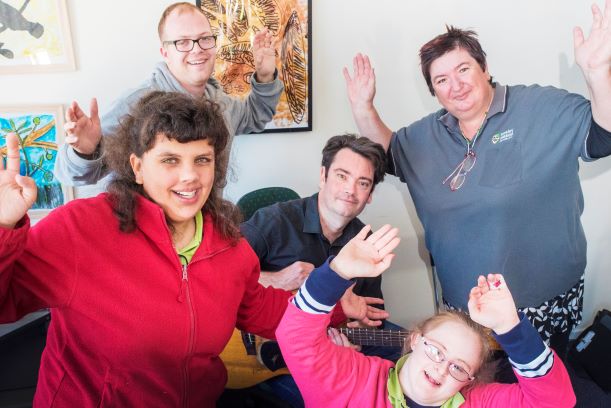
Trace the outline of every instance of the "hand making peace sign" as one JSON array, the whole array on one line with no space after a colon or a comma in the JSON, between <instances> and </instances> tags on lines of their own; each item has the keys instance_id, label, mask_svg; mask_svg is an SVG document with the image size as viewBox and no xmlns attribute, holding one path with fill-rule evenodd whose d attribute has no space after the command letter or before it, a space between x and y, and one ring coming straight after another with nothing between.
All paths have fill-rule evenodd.
<instances>
[{"instance_id":1,"label":"hand making peace sign","mask_svg":"<svg viewBox=\"0 0 611 408\"><path fill-rule=\"evenodd\" d=\"M4 168L4 161L0 159L0 227L7 228L13 228L26 213L30 207L34 204L37 196L37 188L33 179L19 175L20 164L18 135L9 132L6 136L7 155L6 168Z\"/></svg>"}]
</instances>

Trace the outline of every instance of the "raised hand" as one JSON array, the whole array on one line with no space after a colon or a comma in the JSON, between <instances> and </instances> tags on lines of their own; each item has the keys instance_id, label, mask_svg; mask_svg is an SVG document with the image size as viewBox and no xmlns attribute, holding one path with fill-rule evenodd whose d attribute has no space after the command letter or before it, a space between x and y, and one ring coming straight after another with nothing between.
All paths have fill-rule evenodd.
<instances>
[{"instance_id":1,"label":"raised hand","mask_svg":"<svg viewBox=\"0 0 611 408\"><path fill-rule=\"evenodd\" d=\"M64 129L66 132L65 142L69 144L73 149L82 154L93 154L96 150L102 135L99 115L97 101L94 97L91 101L89 117L85 114L76 101L73 101L67 110L65 116L65 120Z\"/></svg>"},{"instance_id":2,"label":"raised hand","mask_svg":"<svg viewBox=\"0 0 611 408\"><path fill-rule=\"evenodd\" d=\"M580 27L575 27L574 32L574 48L576 61L586 76L592 71L600 71L608 76L611 65L611 0L606 0L604 15L596 3L592 5L593 23L589 35L586 39L583 32Z\"/></svg>"},{"instance_id":3,"label":"raised hand","mask_svg":"<svg viewBox=\"0 0 611 408\"><path fill-rule=\"evenodd\" d=\"M376 90L376 83L375 73L367 56L359 53L353 59L353 73L352 77L345 66L343 72L346 83L347 90L353 116L360 134L382 145L386 151L389 147L392 135L392 131L385 125L378 113L373 104Z\"/></svg>"},{"instance_id":4,"label":"raised hand","mask_svg":"<svg viewBox=\"0 0 611 408\"><path fill-rule=\"evenodd\" d=\"M20 164L18 135L9 132L6 136L7 155L6 170L2 159L0 159L0 227L5 228L13 228L17 223L26 213L36 200L37 194L37 188L33 179L19 175Z\"/></svg>"},{"instance_id":5,"label":"raised hand","mask_svg":"<svg viewBox=\"0 0 611 408\"><path fill-rule=\"evenodd\" d=\"M298 289L309 275L314 268L314 265L308 262L297 261L292 264L277 272L266 272L262 271L260 277L259 282L266 287L270 286L276 288L290 291Z\"/></svg>"},{"instance_id":6,"label":"raised hand","mask_svg":"<svg viewBox=\"0 0 611 408\"><path fill-rule=\"evenodd\" d=\"M350 279L360 277L374 277L379 275L389 267L394 256L392 252L398 245L400 241L397 228L393 228L389 225L385 225L368 237L366 237L372 227L366 226L352 239L344 246L336 257L331 262L330 266L335 272L345 279Z\"/></svg>"},{"instance_id":7,"label":"raised hand","mask_svg":"<svg viewBox=\"0 0 611 408\"><path fill-rule=\"evenodd\" d=\"M253 42L252 50L254 59L257 81L261 83L272 82L276 66L276 60L273 36L266 27L255 35Z\"/></svg>"},{"instance_id":8,"label":"raised hand","mask_svg":"<svg viewBox=\"0 0 611 408\"><path fill-rule=\"evenodd\" d=\"M513 298L502 275L498 274L488 274L487 278L481 275L478 277L477 286L472 288L469 295L468 307L470 316L472 320L480 324L493 330L498 334L503 334L509 331L519 323L519 319Z\"/></svg>"},{"instance_id":9,"label":"raised hand","mask_svg":"<svg viewBox=\"0 0 611 408\"><path fill-rule=\"evenodd\" d=\"M353 76L351 76L347 68L343 67L343 73L346 83L348 95L353 111L372 108L376 90L374 69L371 66L368 56L358 53L353 59Z\"/></svg>"},{"instance_id":10,"label":"raised hand","mask_svg":"<svg viewBox=\"0 0 611 408\"><path fill-rule=\"evenodd\" d=\"M340 301L344 313L348 318L356 320L347 324L350 327L362 327L371 326L373 327L382 325L382 320L386 319L390 316L386 311L373 306L374 305L384 303L383 299L368 297L362 297L355 294L352 289L354 285L346 290Z\"/></svg>"}]
</instances>

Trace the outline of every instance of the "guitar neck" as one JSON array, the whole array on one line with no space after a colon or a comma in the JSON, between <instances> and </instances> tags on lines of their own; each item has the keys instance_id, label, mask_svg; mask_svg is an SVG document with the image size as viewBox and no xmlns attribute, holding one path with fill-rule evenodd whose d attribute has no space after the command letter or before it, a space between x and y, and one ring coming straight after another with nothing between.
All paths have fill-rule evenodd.
<instances>
[{"instance_id":1,"label":"guitar neck","mask_svg":"<svg viewBox=\"0 0 611 408\"><path fill-rule=\"evenodd\" d=\"M285 367L272 371L262 364L257 355L263 344L266 340L249 333L244 333L235 328L233 335L220 356L226 366L228 373L228 380L227 387L233 389L246 388L279 375L289 373ZM340 332L347 336L352 343L357 345L390 346L402 347L407 336L408 331L380 330L368 328L340 328Z\"/></svg>"},{"instance_id":2,"label":"guitar neck","mask_svg":"<svg viewBox=\"0 0 611 408\"><path fill-rule=\"evenodd\" d=\"M381 330L366 328L342 328L338 330L345 335L353 344L357 345L380 346L390 346L403 347L405 340L409 333L407 331L387 330Z\"/></svg>"}]
</instances>

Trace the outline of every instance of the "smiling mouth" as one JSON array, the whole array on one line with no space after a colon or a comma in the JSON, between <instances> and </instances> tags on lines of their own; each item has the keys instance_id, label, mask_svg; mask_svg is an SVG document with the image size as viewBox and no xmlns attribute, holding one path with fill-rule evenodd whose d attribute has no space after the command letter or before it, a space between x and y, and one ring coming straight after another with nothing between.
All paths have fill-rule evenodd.
<instances>
[{"instance_id":1,"label":"smiling mouth","mask_svg":"<svg viewBox=\"0 0 611 408\"><path fill-rule=\"evenodd\" d=\"M441 383L433 378L433 377L429 375L427 371L424 371L425 376L429 382L435 386L441 386Z\"/></svg>"},{"instance_id":2,"label":"smiling mouth","mask_svg":"<svg viewBox=\"0 0 611 408\"><path fill-rule=\"evenodd\" d=\"M199 60L197 61L188 61L187 64L192 65L201 65L207 62L207 60Z\"/></svg>"},{"instance_id":3,"label":"smiling mouth","mask_svg":"<svg viewBox=\"0 0 611 408\"><path fill-rule=\"evenodd\" d=\"M355 200L348 198L341 198L340 196L339 200L350 204L358 204L358 202L359 201Z\"/></svg>"},{"instance_id":4,"label":"smiling mouth","mask_svg":"<svg viewBox=\"0 0 611 408\"><path fill-rule=\"evenodd\" d=\"M173 193L174 193L182 198L190 199L196 196L197 190L192 190L194 191L173 191Z\"/></svg>"}]
</instances>

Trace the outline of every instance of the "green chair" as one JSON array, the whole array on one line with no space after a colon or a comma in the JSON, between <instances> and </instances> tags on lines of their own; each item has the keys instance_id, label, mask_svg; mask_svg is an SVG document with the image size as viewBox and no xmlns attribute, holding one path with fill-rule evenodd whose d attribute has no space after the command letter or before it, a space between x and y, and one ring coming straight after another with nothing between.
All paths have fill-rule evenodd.
<instances>
[{"instance_id":1,"label":"green chair","mask_svg":"<svg viewBox=\"0 0 611 408\"><path fill-rule=\"evenodd\" d=\"M266 187L249 192L240 198L236 204L242 213L243 219L245 221L249 219L258 209L271 205L278 202L282 202L300 198L300 196L292 189L284 187Z\"/></svg>"}]
</instances>

